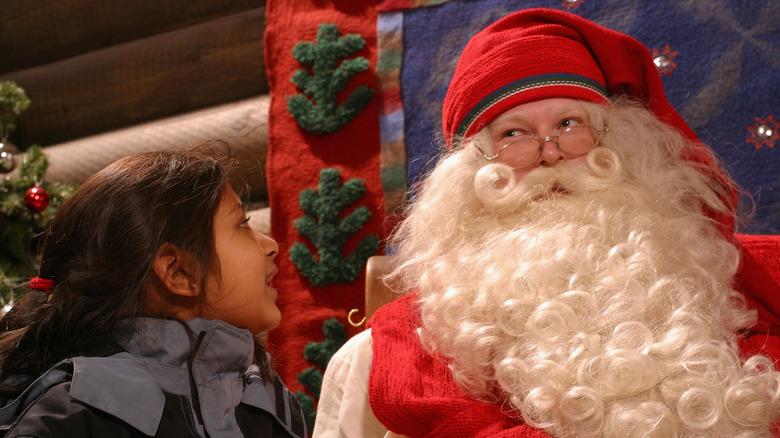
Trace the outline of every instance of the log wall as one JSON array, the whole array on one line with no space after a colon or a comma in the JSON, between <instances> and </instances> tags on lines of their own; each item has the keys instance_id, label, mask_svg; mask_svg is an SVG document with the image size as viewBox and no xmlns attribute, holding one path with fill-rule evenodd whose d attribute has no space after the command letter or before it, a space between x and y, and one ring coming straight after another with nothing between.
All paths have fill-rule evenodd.
<instances>
[{"instance_id":1,"label":"log wall","mask_svg":"<svg viewBox=\"0 0 780 438\"><path fill-rule=\"evenodd\" d=\"M265 0L38 0L3 1L0 10L0 53L4 54L0 67L0 74L46 64L155 35L209 21L218 18L265 6Z\"/></svg>"},{"instance_id":2,"label":"log wall","mask_svg":"<svg viewBox=\"0 0 780 438\"><path fill-rule=\"evenodd\" d=\"M184 147L200 140L214 138L229 139L232 154L243 163L239 169L240 176L257 192L266 193L266 184L264 170L268 136L267 117L270 100L267 95L233 102L151 122L58 144L45 148L50 161L47 177L57 181L79 184L107 165L118 159L131 154L169 148Z\"/></svg>"},{"instance_id":3,"label":"log wall","mask_svg":"<svg viewBox=\"0 0 780 438\"><path fill-rule=\"evenodd\" d=\"M248 178L253 187L252 199L262 202L267 196L263 172L267 147L267 82L263 57L264 0L26 0L22 2L7 2L0 10L0 53L4 53L0 68L0 80L13 80L24 88L33 104L20 118L9 140L22 149L38 143L51 158L49 178L78 183L113 160L136 152L195 142L203 138L221 137L232 144L242 159L255 164L256 172Z\"/></svg>"}]
</instances>

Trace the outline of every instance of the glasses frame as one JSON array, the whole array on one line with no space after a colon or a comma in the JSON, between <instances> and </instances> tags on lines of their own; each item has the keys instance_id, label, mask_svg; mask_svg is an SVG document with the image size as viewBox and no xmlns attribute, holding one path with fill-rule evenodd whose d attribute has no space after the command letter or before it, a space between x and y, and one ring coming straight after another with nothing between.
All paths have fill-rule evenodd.
<instances>
[{"instance_id":1,"label":"glasses frame","mask_svg":"<svg viewBox=\"0 0 780 438\"><path fill-rule=\"evenodd\" d=\"M609 131L607 125L602 129L597 129L591 125L579 125L581 126L566 128L560 133L556 135L547 136L543 138L533 137L529 139L516 140L508 143L499 148L495 155L489 156L483 152L482 153L485 159L490 162L498 158L501 152L513 144L521 141L530 140L534 140L539 143L538 154L532 162L533 163L522 167L515 167L515 169L525 169L533 166L541 156L544 150L544 145L548 142L553 142L557 149L562 152L572 156L580 156L585 155L595 148L599 146L602 135L606 134ZM558 141L559 137L576 128L589 128L596 133L594 145L586 152L579 154L570 153L560 148Z\"/></svg>"}]
</instances>

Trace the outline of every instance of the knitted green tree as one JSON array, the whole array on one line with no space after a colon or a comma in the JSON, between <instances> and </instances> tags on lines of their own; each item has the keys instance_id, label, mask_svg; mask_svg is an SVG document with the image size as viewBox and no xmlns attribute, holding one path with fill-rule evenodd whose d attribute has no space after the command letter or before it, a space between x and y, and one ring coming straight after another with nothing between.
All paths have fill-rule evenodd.
<instances>
[{"instance_id":1,"label":"knitted green tree","mask_svg":"<svg viewBox=\"0 0 780 438\"><path fill-rule=\"evenodd\" d=\"M331 168L321 170L318 190L308 189L301 192L299 200L300 207L306 215L292 222L300 235L307 239L318 249L318 261L305 245L299 241L290 248L291 259L300 273L315 286L325 286L333 284L344 284L353 282L362 271L369 257L375 254L378 248L378 237L373 234L364 237L358 244L354 251L345 257L341 254L348 239L359 231L370 220L370 211L364 206L357 207L342 219L341 212L362 197L366 190L363 180L355 178L345 183L339 188L340 169Z\"/></svg>"},{"instance_id":2,"label":"knitted green tree","mask_svg":"<svg viewBox=\"0 0 780 438\"><path fill-rule=\"evenodd\" d=\"M311 367L303 371L296 379L319 400L322 385L323 373L318 369L325 370L331 358L346 341L346 335L344 327L337 319L332 318L323 322L323 333L326 339L321 343L311 342L304 348L304 357L311 362L320 368ZM314 409L314 401L312 397L301 391L295 393L303 410L305 419L310 430L312 430L316 417L316 413Z\"/></svg>"},{"instance_id":3,"label":"knitted green tree","mask_svg":"<svg viewBox=\"0 0 780 438\"><path fill-rule=\"evenodd\" d=\"M287 98L288 109L302 129L317 134L323 134L335 132L347 124L365 108L373 96L374 91L366 86L359 86L341 103L336 99L353 77L369 68L369 62L363 57L344 59L363 48L366 42L358 34L349 34L342 37L336 25L326 23L319 26L317 34L317 42L303 42L296 44L293 50L293 57L302 64L311 67L311 73L304 69L299 70L294 73L291 80L303 94L298 94Z\"/></svg>"},{"instance_id":4,"label":"knitted green tree","mask_svg":"<svg viewBox=\"0 0 780 438\"><path fill-rule=\"evenodd\" d=\"M18 284L37 274L37 263L38 237L46 228L66 198L75 191L75 186L66 184L45 182L44 177L49 161L39 146L32 146L20 164L18 175L5 177L0 188L0 305L6 305L14 298L13 291ZM39 195L48 195L48 202L43 202ZM37 196L31 196L33 187L38 191Z\"/></svg>"}]
</instances>

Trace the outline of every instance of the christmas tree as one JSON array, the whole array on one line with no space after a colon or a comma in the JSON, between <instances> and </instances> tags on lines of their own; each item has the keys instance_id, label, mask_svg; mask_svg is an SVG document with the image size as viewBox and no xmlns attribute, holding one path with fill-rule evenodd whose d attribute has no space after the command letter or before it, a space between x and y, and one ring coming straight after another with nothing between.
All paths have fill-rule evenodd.
<instances>
[{"instance_id":1,"label":"christmas tree","mask_svg":"<svg viewBox=\"0 0 780 438\"><path fill-rule=\"evenodd\" d=\"M47 182L44 178L48 165L48 160L40 147L36 145L31 146L19 164L17 173L11 173L17 166L17 149L7 142L7 136L15 126L16 119L30 104L23 90L14 82L0 82L0 156L0 173L6 174L0 187L0 310L13 301L16 287L38 273L37 256L40 237L66 198L75 191L75 186L67 184Z\"/></svg>"}]
</instances>

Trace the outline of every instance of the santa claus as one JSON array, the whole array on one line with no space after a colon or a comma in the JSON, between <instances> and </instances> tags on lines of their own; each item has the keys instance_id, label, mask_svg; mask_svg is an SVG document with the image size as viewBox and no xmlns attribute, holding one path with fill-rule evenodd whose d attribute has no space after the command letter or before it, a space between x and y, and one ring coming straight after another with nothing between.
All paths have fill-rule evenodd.
<instances>
[{"instance_id":1,"label":"santa claus","mask_svg":"<svg viewBox=\"0 0 780 438\"><path fill-rule=\"evenodd\" d=\"M386 282L409 294L377 311L368 330L350 340L327 367L315 436L540 436L571 437L684 436L769 437L780 414L780 376L774 367L779 351L744 348L746 339L756 333L776 335L779 329L761 322L733 281L740 268L740 253L733 236L737 189L713 156L668 103L648 50L631 38L561 11L534 9L511 14L474 36L461 55L443 106L443 129L450 150L426 179L393 239L398 264Z\"/></svg>"}]
</instances>

